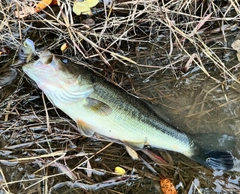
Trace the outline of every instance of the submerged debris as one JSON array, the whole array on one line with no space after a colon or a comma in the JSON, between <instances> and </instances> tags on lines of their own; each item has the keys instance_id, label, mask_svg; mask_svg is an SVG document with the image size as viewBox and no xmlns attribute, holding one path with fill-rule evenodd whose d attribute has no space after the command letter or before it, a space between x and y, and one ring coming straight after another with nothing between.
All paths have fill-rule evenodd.
<instances>
[{"instance_id":1,"label":"submerged debris","mask_svg":"<svg viewBox=\"0 0 240 194\"><path fill-rule=\"evenodd\" d=\"M6 68L8 69L4 69L2 72L0 68L0 89L7 85L9 85L14 81L17 76L17 70L13 68Z\"/></svg>"}]
</instances>

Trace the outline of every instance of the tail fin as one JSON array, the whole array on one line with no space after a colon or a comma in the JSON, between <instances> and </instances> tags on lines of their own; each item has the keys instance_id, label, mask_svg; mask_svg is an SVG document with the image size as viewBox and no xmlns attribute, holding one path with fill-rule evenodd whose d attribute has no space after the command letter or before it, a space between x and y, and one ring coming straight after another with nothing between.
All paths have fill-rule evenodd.
<instances>
[{"instance_id":1,"label":"tail fin","mask_svg":"<svg viewBox=\"0 0 240 194\"><path fill-rule=\"evenodd\" d=\"M221 170L229 170L233 168L234 166L234 161L233 163L234 158L230 152L224 151L211 151L206 154L207 157L205 161L207 166L208 166L214 169Z\"/></svg>"},{"instance_id":2,"label":"tail fin","mask_svg":"<svg viewBox=\"0 0 240 194\"><path fill-rule=\"evenodd\" d=\"M203 135L201 134L197 134L197 139L198 139L195 143L194 141L195 147L194 154L192 157L193 159L201 164L202 164L213 169L220 170L229 170L233 168L234 166L234 158L231 152L235 147L235 139L233 136L214 134L207 134ZM208 138L205 137L208 136Z\"/></svg>"}]
</instances>

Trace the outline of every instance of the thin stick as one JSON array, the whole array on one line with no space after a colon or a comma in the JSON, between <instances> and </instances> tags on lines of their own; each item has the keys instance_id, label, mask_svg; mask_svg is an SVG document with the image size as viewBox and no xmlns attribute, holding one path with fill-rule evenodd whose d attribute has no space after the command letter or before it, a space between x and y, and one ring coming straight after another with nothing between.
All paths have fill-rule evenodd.
<instances>
[{"instance_id":1,"label":"thin stick","mask_svg":"<svg viewBox=\"0 0 240 194\"><path fill-rule=\"evenodd\" d=\"M46 115L46 118L47 128L50 135L52 132L49 120L49 116L46 104L45 100L44 93L42 93L42 98L43 102Z\"/></svg>"}]
</instances>

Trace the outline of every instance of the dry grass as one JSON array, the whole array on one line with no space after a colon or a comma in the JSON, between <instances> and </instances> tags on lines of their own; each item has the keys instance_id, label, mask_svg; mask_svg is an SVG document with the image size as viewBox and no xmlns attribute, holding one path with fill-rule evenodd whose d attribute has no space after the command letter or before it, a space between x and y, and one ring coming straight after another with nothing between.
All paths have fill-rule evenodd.
<instances>
[{"instance_id":1,"label":"dry grass","mask_svg":"<svg viewBox=\"0 0 240 194\"><path fill-rule=\"evenodd\" d=\"M70 46L65 54L77 63L84 61L108 79L130 92L149 100L168 107L174 115L181 115L185 113L184 119L185 127L191 128L201 128L204 122L211 126L217 123L207 120L206 116L215 115L216 107L233 106L240 101L238 96L239 86L239 64L236 60L235 52L231 48L231 43L238 37L240 14L238 1L232 0L227 1L173 0L168 1L158 0L120 0L105 9L101 2L94 8L92 16L76 16L71 11L73 2L68 0L62 0L60 6L49 7L41 12L21 19L15 18L15 12L24 9L26 5L31 5L31 1L12 1L2 0L0 4L0 49L6 47L11 50L11 57L16 56L19 47L25 38L30 38L35 41L38 52L47 48L58 53L60 46L66 42ZM171 161L169 166L155 164L145 156L140 154L143 159L139 161L133 161L128 155L124 147L116 144L109 144L105 142L92 140L82 137L72 121L68 120L62 112L56 109L47 101L43 101L40 91L30 87L21 76L11 87L0 89L0 112L1 152L0 166L1 192L6 193L66 193L67 188L71 188L72 193L81 193L83 187L90 193L145 193L151 189L152 193L158 193L159 176L164 176L170 178L176 186L181 182L185 186L178 190L184 194L198 182L194 178L201 174L198 178L201 183L195 193L203 193L205 187L209 189L214 186L206 180L211 177L211 183L215 180L208 169L196 167L194 163L184 158L180 158L185 162L176 162L179 156L162 153L163 157ZM185 103L181 108L180 102L175 99L178 94L171 86L176 86L181 89L181 85L185 80L188 87L187 79L192 76L189 88L184 88L188 92L191 103ZM122 165L128 171L126 176L119 176L114 173L114 167ZM221 91L224 95L217 99L214 105L208 105L209 101ZM223 184L221 189L226 192L230 189ZM222 116L226 119L219 119L218 124L230 119ZM238 186L234 185L233 190L239 190ZM238 134L239 130L234 128L234 133ZM183 116L178 120L181 124ZM228 91L235 91L232 95ZM193 73L198 72L200 76ZM210 83L205 87L206 82Z\"/></svg>"},{"instance_id":2,"label":"dry grass","mask_svg":"<svg viewBox=\"0 0 240 194\"><path fill-rule=\"evenodd\" d=\"M3 21L0 27L2 44L8 46L16 51L21 41L28 37L32 38L36 43L51 49L57 49L64 41L70 45L76 60L83 59L88 60L92 65L94 61L100 61L104 63L111 73L117 73L117 69L112 65L117 62L126 66L149 67L150 78L153 73L169 69L174 69L176 75L179 74L180 69L185 68L186 72L190 68L197 67L201 69L206 75L221 83L231 80L238 81L224 62L220 52L216 52L217 44L222 44L223 49L229 45L227 38L238 28L237 23L239 18L235 16L239 13L237 2L233 1L226 2L190 1L174 1L141 0L137 1L118 1L105 11L102 4L99 4L91 17L79 16L73 15L71 9L72 5L72 1L61 1L60 10L56 7L49 7L49 9L37 14L18 20L14 17L16 9L21 10L26 6L26 2L16 1L11 4L7 4L2 11L3 17ZM155 54L159 54L169 60L160 65L151 65L144 63L139 63L144 56L151 56ZM208 64L214 64L222 75L222 79L214 77L208 70L206 66L206 60ZM152 46L159 47L160 51L150 53L145 51L144 47L150 50ZM48 41L50 35L55 38ZM89 18L93 19L89 24ZM2 4L7 3L3 1Z\"/></svg>"}]
</instances>

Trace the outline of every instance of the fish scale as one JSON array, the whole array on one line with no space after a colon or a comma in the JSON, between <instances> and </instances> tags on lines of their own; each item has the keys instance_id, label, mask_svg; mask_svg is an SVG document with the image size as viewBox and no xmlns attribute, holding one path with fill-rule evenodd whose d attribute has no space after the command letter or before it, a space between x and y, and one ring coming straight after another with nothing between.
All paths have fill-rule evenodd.
<instances>
[{"instance_id":1,"label":"fish scale","mask_svg":"<svg viewBox=\"0 0 240 194\"><path fill-rule=\"evenodd\" d=\"M112 89L103 86L99 84L98 89L92 94L95 98L108 104L113 103L109 106L116 107L116 114L111 118L119 127L125 123L130 123L128 122L132 120L136 121L129 126L124 127L125 131L126 129L128 135L131 129L134 135L137 129L146 137L149 145L156 147L168 150L180 152L189 157L191 157L193 153L192 152L192 146L194 146L192 140L185 134L180 132L176 133L176 129L171 126L162 120L157 116L152 113L154 112L147 112L148 109L145 106L143 111L141 105L137 105L136 98L132 96L127 96L130 101L130 97L136 101L135 102L127 103L117 103L123 101L116 96L122 96L122 92L125 94L122 90L119 95L114 94L110 95L105 91L109 91ZM162 136L164 143L159 147L159 142L161 141L158 136ZM127 117L126 119L120 120L125 114ZM152 133L155 132L156 136ZM105 95L108 94L108 96Z\"/></svg>"}]
</instances>

